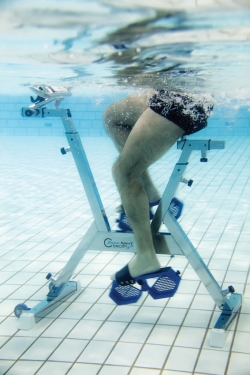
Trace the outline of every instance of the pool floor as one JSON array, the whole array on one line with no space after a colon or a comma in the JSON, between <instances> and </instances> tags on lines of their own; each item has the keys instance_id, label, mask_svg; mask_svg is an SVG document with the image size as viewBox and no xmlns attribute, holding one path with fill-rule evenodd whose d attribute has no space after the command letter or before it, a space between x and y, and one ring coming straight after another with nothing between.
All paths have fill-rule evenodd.
<instances>
[{"instance_id":1,"label":"pool floor","mask_svg":"<svg viewBox=\"0 0 250 375\"><path fill-rule=\"evenodd\" d=\"M0 219L0 375L31 375L35 374L72 375L185 375L198 374L221 375L249 375L250 363L250 280L249 272L250 256L250 218L249 209L250 183L249 179L250 137L226 137L226 149L208 152L208 163L199 163L200 152L193 153L186 177L194 179L192 188L182 185L176 196L184 202L184 212L179 221L219 284L225 289L232 284L237 292L244 294L242 309L228 330L225 346L221 349L211 347L209 343L210 332L220 314L218 309L186 259L180 256L170 257L166 255L159 256L162 265L169 265L181 271L182 279L179 289L173 298L154 300L146 294L135 304L117 307L108 296L111 282L110 276L126 264L134 254L124 252L88 251L79 264L72 277L81 282L82 292L63 303L28 331L18 330L18 321L13 312L15 305L25 302L30 308L43 300L48 292L48 283L45 277L49 271L56 275L64 266L92 221L92 215L71 155L61 156L60 148L68 145L65 137L2 137L0 143L1 184L0 189ZM115 208L120 202L111 174L111 167L117 156L115 149L107 137L82 139L99 190L111 225L115 227ZM152 178L162 193L180 152L174 147L164 157L151 168Z\"/></svg>"}]
</instances>

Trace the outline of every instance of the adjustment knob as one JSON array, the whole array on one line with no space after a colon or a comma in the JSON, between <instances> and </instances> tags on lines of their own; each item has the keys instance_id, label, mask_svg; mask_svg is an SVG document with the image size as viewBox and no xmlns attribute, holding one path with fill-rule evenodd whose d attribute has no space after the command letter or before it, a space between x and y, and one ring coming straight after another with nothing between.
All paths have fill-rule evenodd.
<instances>
[{"instance_id":1,"label":"adjustment knob","mask_svg":"<svg viewBox=\"0 0 250 375\"><path fill-rule=\"evenodd\" d=\"M228 289L230 293L234 293L235 291L234 287L233 286L229 286Z\"/></svg>"},{"instance_id":2,"label":"adjustment knob","mask_svg":"<svg viewBox=\"0 0 250 375\"><path fill-rule=\"evenodd\" d=\"M25 116L29 117L33 116L37 116L39 113L39 111L34 109L28 109L26 110L25 111Z\"/></svg>"}]
</instances>

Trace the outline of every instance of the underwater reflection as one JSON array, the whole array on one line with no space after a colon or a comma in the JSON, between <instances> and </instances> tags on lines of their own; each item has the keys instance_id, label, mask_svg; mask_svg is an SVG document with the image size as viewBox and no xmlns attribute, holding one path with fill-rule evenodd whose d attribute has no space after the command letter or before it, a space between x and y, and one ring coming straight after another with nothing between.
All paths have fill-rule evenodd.
<instances>
[{"instance_id":1,"label":"underwater reflection","mask_svg":"<svg viewBox=\"0 0 250 375\"><path fill-rule=\"evenodd\" d=\"M107 86L148 87L161 88L167 84L169 90L221 92L245 88L249 85L250 45L249 39L250 33L250 9L248 1L213 1L208 0L204 3L188 1L156 1L152 8L147 1L125 1L119 4L113 0L97 1L83 1L75 0L69 3L65 1L45 1L41 4L35 4L29 0L25 0L21 3L14 0L1 2L0 19L1 49L0 60L2 71L2 86L30 85L39 83L50 84L62 83L72 87L78 86L83 83L87 85L100 84Z\"/></svg>"}]
</instances>

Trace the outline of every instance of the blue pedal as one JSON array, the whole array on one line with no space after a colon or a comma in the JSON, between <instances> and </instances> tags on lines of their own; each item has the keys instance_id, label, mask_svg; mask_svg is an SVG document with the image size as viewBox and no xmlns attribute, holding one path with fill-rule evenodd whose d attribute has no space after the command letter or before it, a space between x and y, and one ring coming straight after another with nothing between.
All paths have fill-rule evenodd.
<instances>
[{"instance_id":1,"label":"blue pedal","mask_svg":"<svg viewBox=\"0 0 250 375\"><path fill-rule=\"evenodd\" d=\"M152 298L156 299L165 298L169 298L173 296L176 292L178 288L181 279L179 271L174 271L170 266L170 270L164 275L158 278L151 288L150 286L148 293L151 295Z\"/></svg>"},{"instance_id":2,"label":"blue pedal","mask_svg":"<svg viewBox=\"0 0 250 375\"><path fill-rule=\"evenodd\" d=\"M177 220L179 219L182 213L183 208L184 204L175 197L171 200L171 202L169 208L170 211L176 219ZM116 221L119 228L121 230L125 232L130 232L133 230L132 229L129 223L126 215L124 211L121 211L119 217ZM149 212L151 221L154 217L154 213L152 211L152 207L157 206L160 202L160 200L150 204L150 208Z\"/></svg>"},{"instance_id":3,"label":"blue pedal","mask_svg":"<svg viewBox=\"0 0 250 375\"><path fill-rule=\"evenodd\" d=\"M117 281L113 281L109 296L117 305L124 305L128 304L135 303L138 301L142 294L142 290L139 289L131 285L121 286Z\"/></svg>"},{"instance_id":4,"label":"blue pedal","mask_svg":"<svg viewBox=\"0 0 250 375\"><path fill-rule=\"evenodd\" d=\"M169 208L170 211L176 219L177 220L179 219L182 213L183 207L183 203L176 198L174 197L171 202Z\"/></svg>"},{"instance_id":5,"label":"blue pedal","mask_svg":"<svg viewBox=\"0 0 250 375\"><path fill-rule=\"evenodd\" d=\"M141 296L143 291L147 291L153 299L168 298L173 296L177 290L181 279L179 271L175 271L170 267L165 267L162 273L158 272L159 276L151 288L147 283L147 279L156 277L156 273L154 273L135 278L136 282L140 285L141 289L136 288L132 285L128 285L122 286L117 281L113 281L109 296L117 305L124 305L134 303L138 301Z\"/></svg>"}]
</instances>

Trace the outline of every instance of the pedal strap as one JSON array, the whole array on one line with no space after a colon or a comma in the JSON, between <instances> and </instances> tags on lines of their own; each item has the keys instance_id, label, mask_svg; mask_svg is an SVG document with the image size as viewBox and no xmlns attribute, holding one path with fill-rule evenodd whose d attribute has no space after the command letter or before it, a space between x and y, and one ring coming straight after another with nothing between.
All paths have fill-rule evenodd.
<instances>
[{"instance_id":1,"label":"pedal strap","mask_svg":"<svg viewBox=\"0 0 250 375\"><path fill-rule=\"evenodd\" d=\"M122 285L117 282L113 280L109 296L117 305L124 305L134 303L138 301L141 296L143 291L145 291L154 299L169 298L173 296L176 292L178 288L181 279L179 271L175 271L170 267L165 267L161 273L156 273L152 274L144 275L134 278L136 282L140 285L140 289L132 285ZM147 283L147 279L154 277L159 274L160 275L155 282L151 288Z\"/></svg>"}]
</instances>

